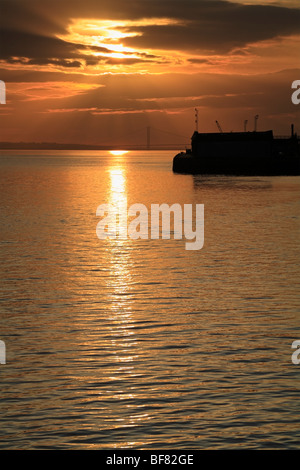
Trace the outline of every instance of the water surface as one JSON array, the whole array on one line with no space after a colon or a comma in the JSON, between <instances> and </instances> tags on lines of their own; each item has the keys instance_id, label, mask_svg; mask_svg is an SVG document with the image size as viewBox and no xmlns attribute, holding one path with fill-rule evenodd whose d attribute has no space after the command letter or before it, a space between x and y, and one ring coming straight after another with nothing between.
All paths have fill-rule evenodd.
<instances>
[{"instance_id":1,"label":"water surface","mask_svg":"<svg viewBox=\"0 0 300 470\"><path fill-rule=\"evenodd\" d=\"M299 203L300 189L298 177L206 177L172 174L172 152L133 152L115 157L106 152L2 152L0 159L1 223L1 264L0 337L7 345L7 365L0 365L0 449L241 449L300 448L299 367L291 362L291 342L300 338L299 302ZM139 202L147 207L154 203L205 204L205 244L200 251L186 251L185 240L99 240L96 235L96 208L105 202L115 203L126 197L129 205Z\"/></svg>"}]
</instances>

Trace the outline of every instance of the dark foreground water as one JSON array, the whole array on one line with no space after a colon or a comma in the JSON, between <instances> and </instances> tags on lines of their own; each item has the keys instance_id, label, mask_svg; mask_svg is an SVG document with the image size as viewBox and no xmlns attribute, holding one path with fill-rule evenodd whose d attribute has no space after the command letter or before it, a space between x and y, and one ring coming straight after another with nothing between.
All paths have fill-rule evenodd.
<instances>
[{"instance_id":1,"label":"dark foreground water","mask_svg":"<svg viewBox=\"0 0 300 470\"><path fill-rule=\"evenodd\" d=\"M199 177L173 174L171 168L173 152L132 152L122 156L113 156L106 152L69 152L3 153L0 158L1 178L1 258L0 339L6 342L7 364L0 366L0 449L241 449L300 448L299 366L292 363L292 341L299 339L300 181L298 177ZM121 201L126 196L129 204L141 203L149 207L153 203L205 204L205 244L200 251L186 251L185 240L99 240L96 235L96 209L101 203Z\"/></svg>"}]
</instances>

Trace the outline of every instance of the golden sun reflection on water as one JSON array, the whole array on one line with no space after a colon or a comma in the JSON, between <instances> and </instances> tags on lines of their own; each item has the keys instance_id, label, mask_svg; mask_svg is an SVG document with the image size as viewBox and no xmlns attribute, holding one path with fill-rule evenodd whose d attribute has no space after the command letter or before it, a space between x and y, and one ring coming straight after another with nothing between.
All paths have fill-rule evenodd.
<instances>
[{"instance_id":1,"label":"golden sun reflection on water","mask_svg":"<svg viewBox=\"0 0 300 470\"><path fill-rule=\"evenodd\" d=\"M126 172L120 161L120 164L109 169L109 192L108 201L116 210L121 212L117 216L119 227L118 237L107 239L106 255L109 268L109 274L106 279L108 293L107 318L111 326L110 331L110 345L109 350L113 357L114 366L108 379L109 383L118 382L118 390L111 390L111 399L117 400L119 406L125 402L126 407L121 416L115 424L116 429L138 427L141 423L153 418L147 413L143 413L134 406L128 404L129 399L132 403L139 398L134 386L130 389L125 385L129 381L134 384L140 374L138 366L140 354L142 354L136 332L137 322L135 315L134 300L134 256L132 243L127 237L127 189ZM131 444L125 443L126 447Z\"/></svg>"},{"instance_id":2,"label":"golden sun reflection on water","mask_svg":"<svg viewBox=\"0 0 300 470\"><path fill-rule=\"evenodd\" d=\"M107 239L107 257L109 262L110 274L107 280L107 284L110 294L110 313L111 319L117 321L119 334L124 337L132 336L132 324L133 320L131 316L132 310L132 303L130 299L130 294L132 282L132 273L133 265L131 255L131 248L126 237L127 227L127 212L120 214L127 206L127 194L125 170L120 166L109 169L110 180L109 195L109 204L113 205L117 213L117 217L119 226L119 232L117 238L113 238ZM123 356L122 362L126 359Z\"/></svg>"}]
</instances>

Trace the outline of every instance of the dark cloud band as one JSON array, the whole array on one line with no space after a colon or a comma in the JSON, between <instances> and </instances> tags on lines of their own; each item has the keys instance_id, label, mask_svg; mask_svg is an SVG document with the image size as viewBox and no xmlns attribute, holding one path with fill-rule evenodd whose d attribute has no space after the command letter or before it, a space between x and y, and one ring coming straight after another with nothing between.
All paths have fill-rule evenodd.
<instances>
[{"instance_id":1,"label":"dark cloud band","mask_svg":"<svg viewBox=\"0 0 300 470\"><path fill-rule=\"evenodd\" d=\"M84 56L81 52L87 49L87 45L81 45L61 40L56 35L65 31L72 18L114 19L114 18L131 20L150 17L178 19L179 24L156 24L135 26L131 25L126 27L126 31L139 33L136 37L128 37L123 40L124 45L141 50L140 60L156 58L152 56L143 57L147 49L156 50L175 50L193 53L212 54L225 53L248 44L278 37L300 34L300 10L272 5L247 5L224 1L174 0L134 0L126 3L122 0L85 0L85 2L74 0L46 0L42 2L35 0L0 0L0 58L8 61L18 57L27 58L31 64L57 63L66 67L78 67L81 60L97 61L91 51L110 52L102 48L89 48L91 53Z\"/></svg>"}]
</instances>

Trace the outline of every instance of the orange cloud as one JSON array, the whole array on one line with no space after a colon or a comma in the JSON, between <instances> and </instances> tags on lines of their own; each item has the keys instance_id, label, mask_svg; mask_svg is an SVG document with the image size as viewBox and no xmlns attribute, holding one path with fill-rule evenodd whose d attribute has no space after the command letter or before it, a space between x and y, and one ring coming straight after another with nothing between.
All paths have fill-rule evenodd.
<instances>
[{"instance_id":1,"label":"orange cloud","mask_svg":"<svg viewBox=\"0 0 300 470\"><path fill-rule=\"evenodd\" d=\"M91 90L104 86L105 85L83 83L65 82L36 82L14 83L9 83L9 99L12 100L33 101L40 100L59 99L76 96Z\"/></svg>"}]
</instances>

